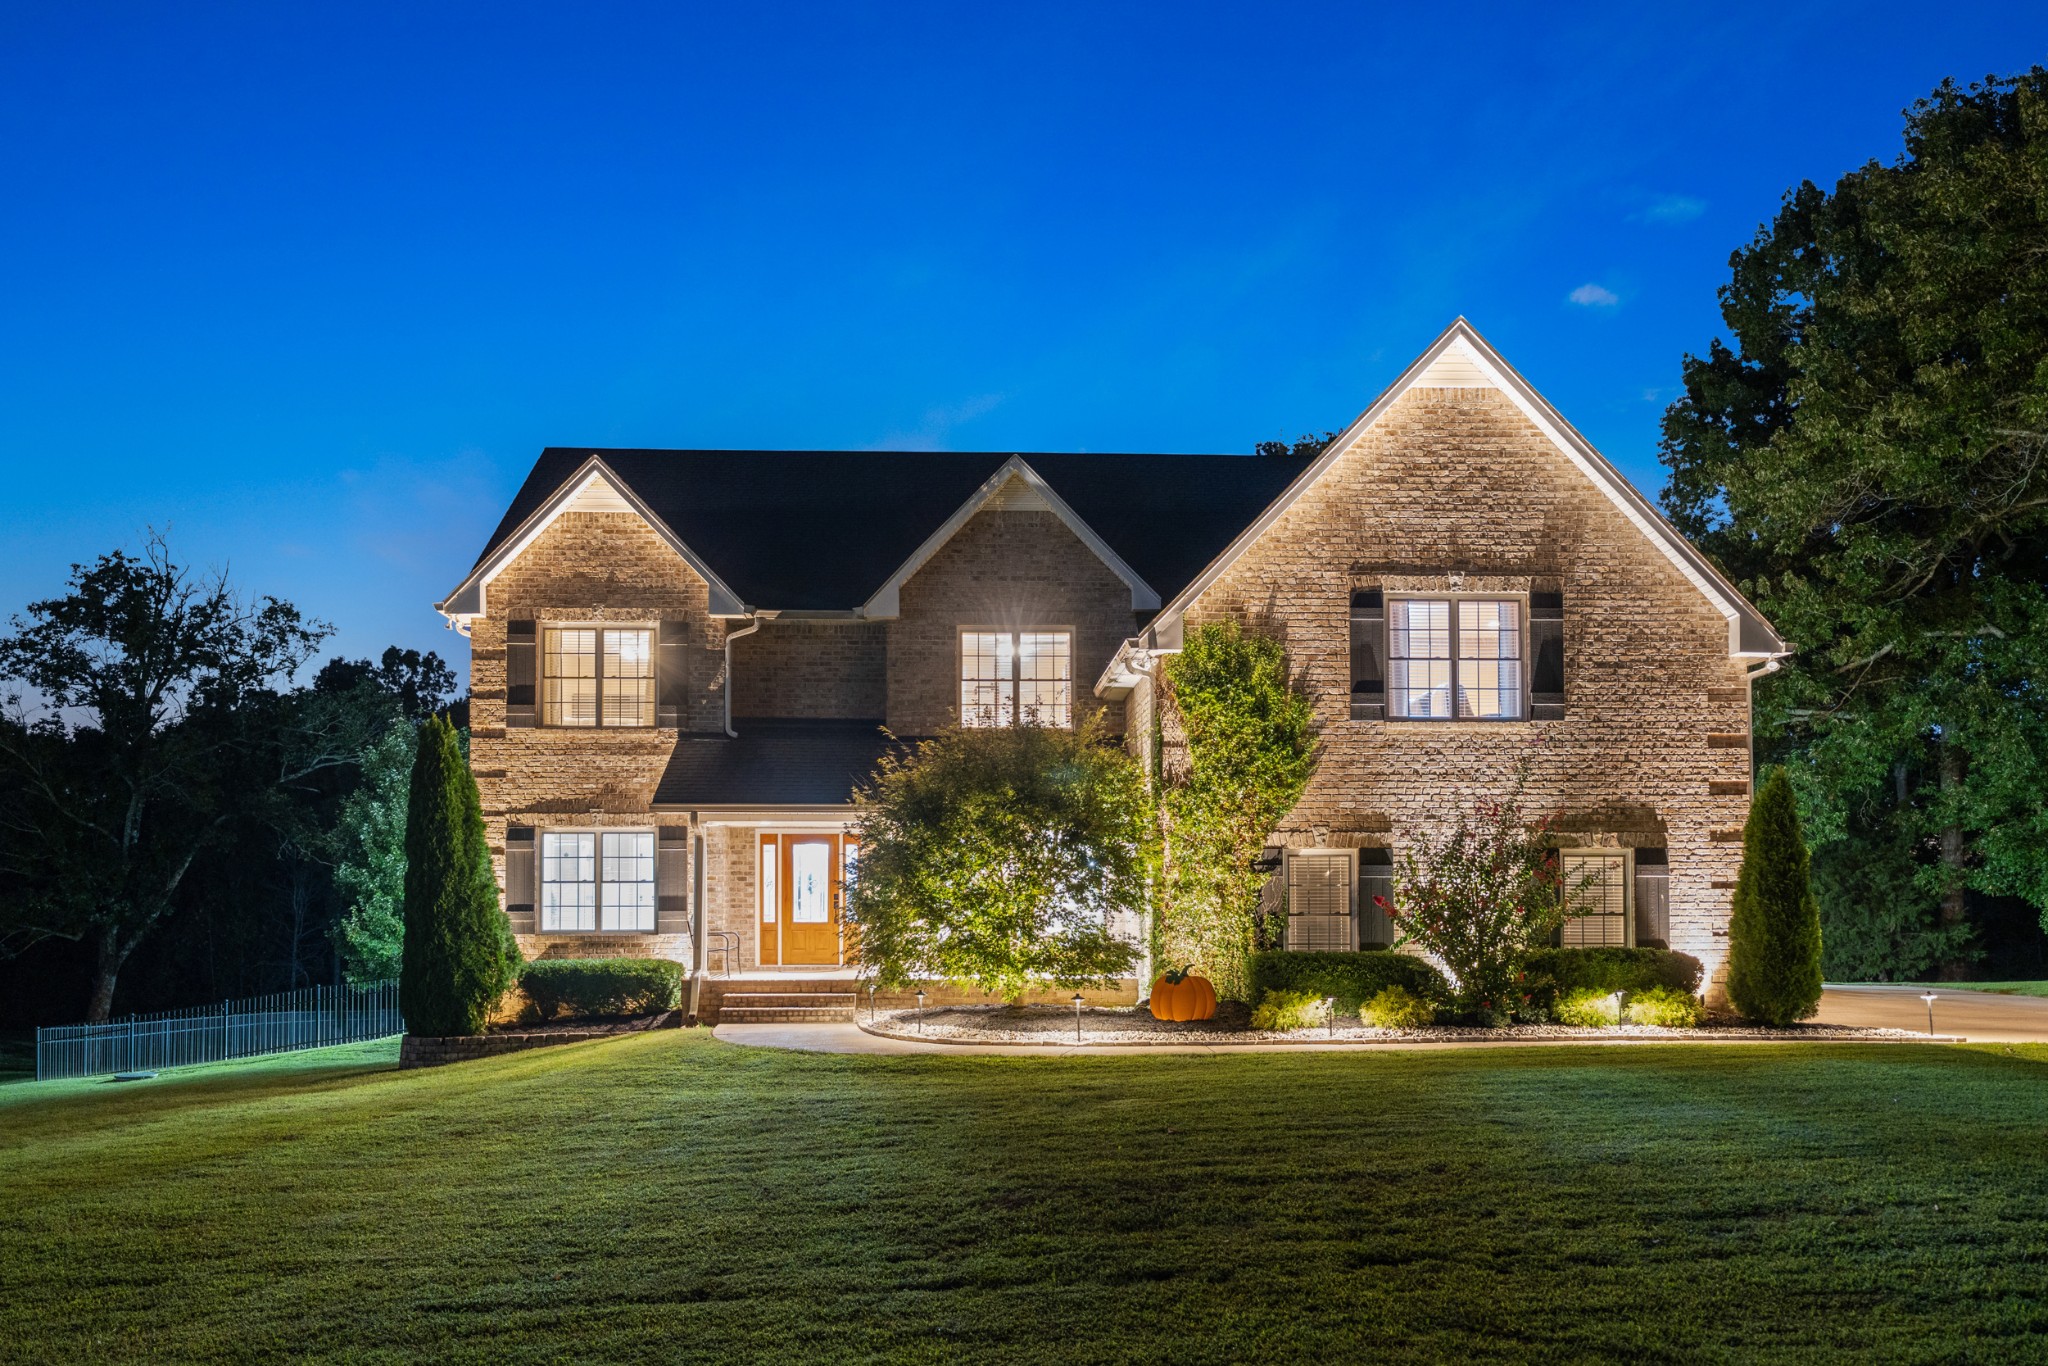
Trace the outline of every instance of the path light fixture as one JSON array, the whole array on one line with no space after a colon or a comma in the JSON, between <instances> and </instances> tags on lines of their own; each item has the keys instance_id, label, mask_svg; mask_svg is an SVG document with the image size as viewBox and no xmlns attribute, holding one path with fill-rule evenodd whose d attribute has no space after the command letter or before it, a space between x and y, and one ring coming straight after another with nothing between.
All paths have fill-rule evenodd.
<instances>
[{"instance_id":1,"label":"path light fixture","mask_svg":"<svg viewBox=\"0 0 2048 1366\"><path fill-rule=\"evenodd\" d=\"M1939 998L1935 992L1928 992L1919 997L1927 1005L1928 1019L1928 1033L1930 1037L1934 1034L1934 1015L1933 1004Z\"/></svg>"},{"instance_id":2,"label":"path light fixture","mask_svg":"<svg viewBox=\"0 0 2048 1366\"><path fill-rule=\"evenodd\" d=\"M1620 1027L1623 1022L1623 994L1620 990L1609 995L1614 1007L1616 1028Z\"/></svg>"},{"instance_id":3,"label":"path light fixture","mask_svg":"<svg viewBox=\"0 0 2048 1366\"><path fill-rule=\"evenodd\" d=\"M920 1035L923 1031L924 1020L923 1013L926 992L920 988L915 993L918 1013L917 1020L917 1027Z\"/></svg>"},{"instance_id":4,"label":"path light fixture","mask_svg":"<svg viewBox=\"0 0 2048 1366\"><path fill-rule=\"evenodd\" d=\"M872 981L866 985L870 999L870 1024L874 1023L876 1019L876 994L878 983Z\"/></svg>"},{"instance_id":5,"label":"path light fixture","mask_svg":"<svg viewBox=\"0 0 2048 1366\"><path fill-rule=\"evenodd\" d=\"M1076 1044L1082 1043L1082 1010L1084 998L1080 992L1076 992L1072 999L1075 1008Z\"/></svg>"},{"instance_id":6,"label":"path light fixture","mask_svg":"<svg viewBox=\"0 0 2048 1366\"><path fill-rule=\"evenodd\" d=\"M1323 1004L1325 1009L1328 1037L1334 1040L1335 1006L1334 997L1324 997Z\"/></svg>"}]
</instances>

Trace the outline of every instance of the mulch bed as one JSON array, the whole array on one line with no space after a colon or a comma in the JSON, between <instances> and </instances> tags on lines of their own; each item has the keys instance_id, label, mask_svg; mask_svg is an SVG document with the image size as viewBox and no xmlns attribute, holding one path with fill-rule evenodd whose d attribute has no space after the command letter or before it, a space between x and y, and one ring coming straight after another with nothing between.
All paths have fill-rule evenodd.
<instances>
[{"instance_id":1,"label":"mulch bed","mask_svg":"<svg viewBox=\"0 0 2048 1366\"><path fill-rule=\"evenodd\" d=\"M1161 1022L1143 1008L1087 1008L1082 1011L1079 1043L1093 1044L1162 1045L1181 1044L1262 1044L1505 1041L1686 1040L1795 1040L1810 1041L1927 1039L1926 1035L1901 1030L1810 1024L1772 1030L1731 1020L1684 1029L1629 1025L1593 1028L1551 1024L1489 1028L1441 1025L1409 1030L1371 1028L1355 1017L1337 1019L1333 1026L1291 1031L1259 1031L1249 1027L1250 1010L1240 1003L1225 1002L1211 1021ZM1015 1044L1075 1044L1075 1012L1058 1007L993 1005L940 1007L882 1013L871 1022L864 1012L859 1024L880 1036L932 1042Z\"/></svg>"}]
</instances>

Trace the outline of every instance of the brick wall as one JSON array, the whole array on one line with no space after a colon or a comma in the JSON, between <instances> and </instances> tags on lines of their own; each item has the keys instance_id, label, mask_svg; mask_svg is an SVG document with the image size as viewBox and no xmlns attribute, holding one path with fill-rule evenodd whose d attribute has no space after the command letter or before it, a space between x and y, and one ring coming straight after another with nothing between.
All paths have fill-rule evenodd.
<instances>
[{"instance_id":1,"label":"brick wall","mask_svg":"<svg viewBox=\"0 0 2048 1366\"><path fill-rule=\"evenodd\" d=\"M1227 615L1264 622L1286 641L1292 668L1316 700L1324 748L1318 771L1280 838L1289 844L1401 844L1406 833L1439 828L1462 807L1507 790L1518 759L1531 761L1530 810L1559 812L1574 843L1669 848L1671 947L1702 957L1718 979L1725 970L1728 904L1747 804L1748 748L1715 748L1709 737L1748 732L1748 691L1741 664L1727 657L1727 621L1502 394L1483 389L1411 390L1192 606L1189 626ZM1354 721L1349 718L1349 602L1352 589L1448 590L1453 572L1467 592L1563 591L1566 612L1567 720L1529 723Z\"/></svg>"},{"instance_id":2,"label":"brick wall","mask_svg":"<svg viewBox=\"0 0 2048 1366\"><path fill-rule=\"evenodd\" d=\"M958 698L958 633L966 625L1018 630L1038 626L1073 628L1076 717L1104 709L1112 731L1123 729L1122 703L1105 704L1092 693L1093 685L1121 642L1136 631L1128 587L1051 512L986 510L976 515L901 588L899 619L888 623L887 725L899 735L929 734L956 721Z\"/></svg>"},{"instance_id":3,"label":"brick wall","mask_svg":"<svg viewBox=\"0 0 2048 1366\"><path fill-rule=\"evenodd\" d=\"M881 719L886 707L887 634L882 623L771 622L733 642L733 709L736 717Z\"/></svg>"}]
</instances>

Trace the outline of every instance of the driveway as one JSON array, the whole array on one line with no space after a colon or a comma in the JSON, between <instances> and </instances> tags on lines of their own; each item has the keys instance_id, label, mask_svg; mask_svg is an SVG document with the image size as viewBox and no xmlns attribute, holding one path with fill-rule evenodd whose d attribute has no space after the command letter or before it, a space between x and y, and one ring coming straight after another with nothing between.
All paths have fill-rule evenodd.
<instances>
[{"instance_id":1,"label":"driveway","mask_svg":"<svg viewBox=\"0 0 2048 1366\"><path fill-rule=\"evenodd\" d=\"M2048 998L2004 995L1970 991L1964 987L1885 985L1830 985L1825 987L1817 1021L1831 1024L1921 1030L1927 1029L1927 1006L1920 998L1927 991L1935 992L1934 1022L1937 1033L1963 1036L1973 1042L2048 1042Z\"/></svg>"}]
</instances>

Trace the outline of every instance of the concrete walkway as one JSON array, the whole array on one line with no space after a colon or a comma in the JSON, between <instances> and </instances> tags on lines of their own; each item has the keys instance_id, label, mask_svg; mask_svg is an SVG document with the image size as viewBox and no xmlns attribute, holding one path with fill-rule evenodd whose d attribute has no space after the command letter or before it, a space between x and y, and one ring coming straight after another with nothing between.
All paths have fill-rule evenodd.
<instances>
[{"instance_id":1,"label":"concrete walkway","mask_svg":"<svg viewBox=\"0 0 2048 1366\"><path fill-rule=\"evenodd\" d=\"M1957 987L1889 985L1828 986L1824 990L1818 1021L1831 1024L1925 1031L1928 1022L1927 1005L1920 998L1927 991L1935 992L1934 1025L1938 1033L1963 1036L1973 1042L2048 1042L2048 998L1973 992L1960 983Z\"/></svg>"},{"instance_id":2,"label":"concrete walkway","mask_svg":"<svg viewBox=\"0 0 2048 1366\"><path fill-rule=\"evenodd\" d=\"M1582 1039L1473 1040L1433 1042L1130 1045L1092 1044L1082 1046L927 1043L880 1037L851 1024L720 1024L713 1036L730 1043L817 1052L878 1055L1131 1056L1170 1053L1337 1051L1426 1051L1475 1047L1638 1046L1693 1042L1713 1045L1797 1042L1784 1040L1668 1040L1591 1035ZM1959 1035L1973 1042L2048 1042L2048 999L1937 989L1936 1027L1945 1042ZM1919 999L1923 988L1899 986L1829 986L1824 992L1818 1023L1925 1031L1927 1006Z\"/></svg>"}]
</instances>

